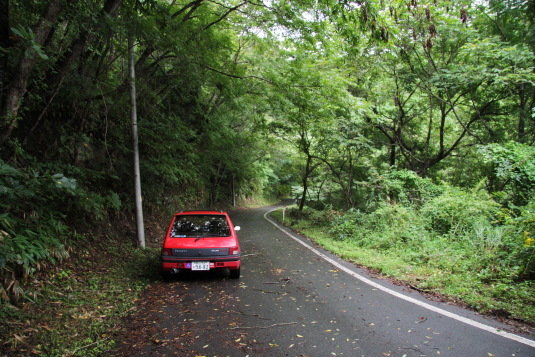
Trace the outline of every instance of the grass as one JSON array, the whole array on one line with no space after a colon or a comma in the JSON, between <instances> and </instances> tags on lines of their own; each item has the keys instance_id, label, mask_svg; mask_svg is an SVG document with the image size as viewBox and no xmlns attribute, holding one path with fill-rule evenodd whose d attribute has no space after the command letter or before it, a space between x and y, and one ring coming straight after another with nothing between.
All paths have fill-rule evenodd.
<instances>
[{"instance_id":1,"label":"grass","mask_svg":"<svg viewBox=\"0 0 535 357\"><path fill-rule=\"evenodd\" d=\"M124 317L131 312L140 293L149 283L157 279L159 275L158 255L160 250L152 247L141 251L132 244L119 244L117 239L97 240L85 239L76 243L70 258L44 273L37 274L24 285L27 293L32 292L32 298L21 301L15 306L5 302L0 306L0 333L3 337L4 342L0 347L0 356L26 356L30 355L51 356L98 356L115 345L113 336Z\"/></svg>"},{"instance_id":2,"label":"grass","mask_svg":"<svg viewBox=\"0 0 535 357\"><path fill-rule=\"evenodd\" d=\"M285 223L310 238L323 247L344 259L373 270L430 294L465 305L470 308L481 313L503 317L522 322L529 326L535 326L535 285L533 281L516 281L507 278L486 280L480 273L470 270L472 266L469 257L475 255L473 246L462 249L445 239L426 244L390 244L371 248L362 245L354 238L337 239L324 224L318 224L317 217L303 215L298 218L285 219ZM282 222L282 211L272 212L272 216Z\"/></svg>"}]
</instances>

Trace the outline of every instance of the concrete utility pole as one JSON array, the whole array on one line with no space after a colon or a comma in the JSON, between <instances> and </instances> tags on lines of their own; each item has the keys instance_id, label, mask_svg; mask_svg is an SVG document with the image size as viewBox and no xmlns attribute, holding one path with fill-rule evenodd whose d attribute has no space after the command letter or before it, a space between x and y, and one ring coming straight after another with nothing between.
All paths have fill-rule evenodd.
<instances>
[{"instance_id":1,"label":"concrete utility pole","mask_svg":"<svg viewBox=\"0 0 535 357\"><path fill-rule=\"evenodd\" d=\"M134 48L132 36L130 33L128 39L128 53L129 61L128 61L130 85L131 122L131 127L133 151L133 168L135 192L135 206L136 214L137 232L138 246L141 248L145 248L145 240L143 218L141 186L139 162L138 132L137 127L137 112L136 95L135 78L134 55Z\"/></svg>"}]
</instances>

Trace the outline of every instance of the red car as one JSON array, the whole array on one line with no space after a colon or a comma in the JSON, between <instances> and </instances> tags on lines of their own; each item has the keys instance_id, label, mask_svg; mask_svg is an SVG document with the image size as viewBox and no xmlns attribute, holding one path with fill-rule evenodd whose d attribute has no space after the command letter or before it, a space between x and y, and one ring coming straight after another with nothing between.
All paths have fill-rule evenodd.
<instances>
[{"instance_id":1,"label":"red car","mask_svg":"<svg viewBox=\"0 0 535 357\"><path fill-rule=\"evenodd\" d=\"M240 276L241 250L236 232L241 228L233 225L228 214L222 211L183 211L176 214L172 220L165 236L161 256L163 276L176 274L183 270L204 271L215 269L229 269L231 278L237 280Z\"/></svg>"}]
</instances>

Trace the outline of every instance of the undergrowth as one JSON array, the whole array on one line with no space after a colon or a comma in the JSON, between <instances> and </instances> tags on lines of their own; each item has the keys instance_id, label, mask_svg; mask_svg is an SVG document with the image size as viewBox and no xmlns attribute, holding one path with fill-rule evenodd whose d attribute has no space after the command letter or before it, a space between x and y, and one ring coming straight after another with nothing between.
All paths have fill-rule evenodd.
<instances>
[{"instance_id":1,"label":"undergrowth","mask_svg":"<svg viewBox=\"0 0 535 357\"><path fill-rule=\"evenodd\" d=\"M138 249L131 243L105 237L86 237L73 245L71 257L43 273L35 274L24 285L25 292L34 292L16 306L4 301L0 308L0 334L5 342L0 346L0 355L5 356L27 356L31 355L54 356L98 356L115 345L114 333L119 331L121 319L133 309L139 293L152 281L159 279L158 248Z\"/></svg>"}]
</instances>

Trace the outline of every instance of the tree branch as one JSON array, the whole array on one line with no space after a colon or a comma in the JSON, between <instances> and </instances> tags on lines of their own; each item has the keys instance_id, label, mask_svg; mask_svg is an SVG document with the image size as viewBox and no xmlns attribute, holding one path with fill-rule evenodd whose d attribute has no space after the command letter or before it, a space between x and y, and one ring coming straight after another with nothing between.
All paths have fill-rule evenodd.
<instances>
[{"instance_id":1,"label":"tree branch","mask_svg":"<svg viewBox=\"0 0 535 357\"><path fill-rule=\"evenodd\" d=\"M281 323L273 324L268 326L260 327L235 327L229 328L229 330L244 329L264 329L281 326L294 325L298 323L296 322L291 322L287 323Z\"/></svg>"},{"instance_id":2,"label":"tree branch","mask_svg":"<svg viewBox=\"0 0 535 357\"><path fill-rule=\"evenodd\" d=\"M224 75L228 77L239 79L257 79L271 84L275 84L274 83L267 79L257 76L252 75L250 76L240 76L224 72L220 70L210 67L211 66L202 65L202 67L217 73Z\"/></svg>"}]
</instances>

